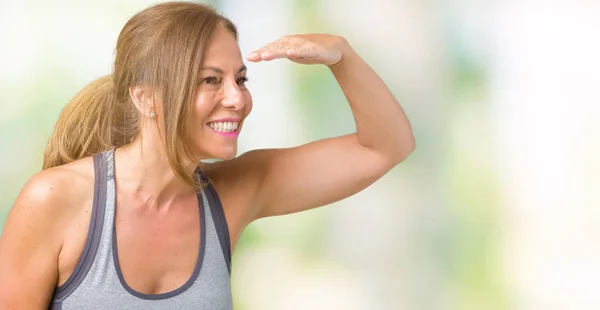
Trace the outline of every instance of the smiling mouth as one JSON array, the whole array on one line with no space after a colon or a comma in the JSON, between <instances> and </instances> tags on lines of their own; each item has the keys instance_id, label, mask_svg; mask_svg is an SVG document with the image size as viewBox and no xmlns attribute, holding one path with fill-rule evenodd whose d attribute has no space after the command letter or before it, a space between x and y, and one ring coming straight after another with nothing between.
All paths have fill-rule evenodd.
<instances>
[{"instance_id":1,"label":"smiling mouth","mask_svg":"<svg viewBox=\"0 0 600 310\"><path fill-rule=\"evenodd\" d=\"M211 122L207 123L207 127L208 125L212 130L221 135L227 136L231 137L236 136L239 134L238 125L239 127L239 122L237 121L225 122L218 121L216 122Z\"/></svg>"}]
</instances>

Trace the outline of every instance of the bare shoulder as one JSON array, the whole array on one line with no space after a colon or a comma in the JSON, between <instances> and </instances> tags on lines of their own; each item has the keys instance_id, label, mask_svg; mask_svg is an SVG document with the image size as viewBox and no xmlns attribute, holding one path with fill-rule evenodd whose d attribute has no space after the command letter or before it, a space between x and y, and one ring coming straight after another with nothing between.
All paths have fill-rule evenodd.
<instances>
[{"instance_id":1,"label":"bare shoulder","mask_svg":"<svg viewBox=\"0 0 600 310\"><path fill-rule=\"evenodd\" d=\"M203 167L205 173L222 198L227 199L229 195L234 195L238 208L252 201L252 196L258 186L261 176L264 172L265 159L278 150L274 149L259 149L247 152L233 159L214 163L206 164Z\"/></svg>"},{"instance_id":2,"label":"bare shoulder","mask_svg":"<svg viewBox=\"0 0 600 310\"><path fill-rule=\"evenodd\" d=\"M251 173L261 172L264 159L279 149L256 149L244 153L230 160L207 164L203 166L204 171L211 180L230 181L240 180L241 183L248 181L245 177L254 177L248 174Z\"/></svg>"},{"instance_id":3,"label":"bare shoulder","mask_svg":"<svg viewBox=\"0 0 600 310\"><path fill-rule=\"evenodd\" d=\"M73 201L80 197L88 191L93 189L94 173L93 162L91 158L85 158L68 164L48 169L39 172L29 179L23 188L16 201L14 208L26 208L35 213L39 212L43 213L47 212L52 215L53 220L57 220L56 216L73 211L70 207Z\"/></svg>"},{"instance_id":4,"label":"bare shoulder","mask_svg":"<svg viewBox=\"0 0 600 310\"><path fill-rule=\"evenodd\" d=\"M93 164L91 158L86 158L64 165L44 170L37 173L27 181L18 196L10 212L7 221L12 220L18 222L27 219L36 219L36 224L40 226L59 227L58 223L68 219L69 215L75 214L73 208L81 205L74 202L86 195L88 191L93 189L93 181L94 177ZM4 230L12 228L8 225Z\"/></svg>"},{"instance_id":5,"label":"bare shoulder","mask_svg":"<svg viewBox=\"0 0 600 310\"><path fill-rule=\"evenodd\" d=\"M93 165L91 159L83 159L73 163L41 171L29 179L22 189L8 215L0 240L0 307L6 308L27 303L33 305L47 305L59 278L59 257L64 249L67 233L74 222L81 217L81 210L87 207L83 202L93 189Z\"/></svg>"}]
</instances>

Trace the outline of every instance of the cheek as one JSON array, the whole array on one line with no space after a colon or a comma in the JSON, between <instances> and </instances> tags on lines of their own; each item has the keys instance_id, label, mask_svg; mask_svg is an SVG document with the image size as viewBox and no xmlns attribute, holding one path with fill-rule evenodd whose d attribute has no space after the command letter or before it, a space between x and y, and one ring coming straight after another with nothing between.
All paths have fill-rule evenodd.
<instances>
[{"instance_id":1,"label":"cheek","mask_svg":"<svg viewBox=\"0 0 600 310\"><path fill-rule=\"evenodd\" d=\"M253 102L251 94L248 92L246 92L245 96L244 100L245 99L246 104L244 110L245 108L245 114L248 115L252 110L253 106Z\"/></svg>"},{"instance_id":2,"label":"cheek","mask_svg":"<svg viewBox=\"0 0 600 310\"><path fill-rule=\"evenodd\" d=\"M213 111L215 108L214 102L216 102L214 96L209 92L204 91L195 96L194 103L194 109L193 113L195 122L199 122L204 123Z\"/></svg>"}]
</instances>

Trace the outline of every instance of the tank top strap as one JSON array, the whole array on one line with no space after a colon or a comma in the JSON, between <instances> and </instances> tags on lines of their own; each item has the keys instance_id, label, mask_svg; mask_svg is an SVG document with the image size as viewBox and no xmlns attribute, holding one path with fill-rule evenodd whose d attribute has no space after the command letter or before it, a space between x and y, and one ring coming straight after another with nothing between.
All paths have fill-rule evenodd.
<instances>
[{"instance_id":1,"label":"tank top strap","mask_svg":"<svg viewBox=\"0 0 600 310\"><path fill-rule=\"evenodd\" d=\"M52 304L57 306L74 291L82 282L88 273L93 263L99 248L105 222L105 218L107 195L107 180L109 176L109 170L113 169L111 176L114 177L114 167L107 165L107 157L111 156L112 152L107 151L93 155L94 173L94 183L92 208L89 228L84 247L80 256L72 273L65 283L56 288L54 294ZM51 304L51 309L54 308Z\"/></svg>"},{"instance_id":2,"label":"tank top strap","mask_svg":"<svg viewBox=\"0 0 600 310\"><path fill-rule=\"evenodd\" d=\"M217 192L214 186L206 174L205 174L199 166L196 170L196 174L201 182L202 187L202 191L206 196L209 207L220 244L229 274L231 274L231 248L230 235L228 226L221 201Z\"/></svg>"}]
</instances>

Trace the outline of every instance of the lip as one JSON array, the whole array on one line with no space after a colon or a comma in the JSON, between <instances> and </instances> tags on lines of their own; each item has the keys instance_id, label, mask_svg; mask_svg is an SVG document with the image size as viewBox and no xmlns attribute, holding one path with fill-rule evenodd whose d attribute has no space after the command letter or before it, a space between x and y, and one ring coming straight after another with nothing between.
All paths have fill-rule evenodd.
<instances>
[{"instance_id":1,"label":"lip","mask_svg":"<svg viewBox=\"0 0 600 310\"><path fill-rule=\"evenodd\" d=\"M206 123L206 125L211 131L224 137L231 138L236 138L239 136L241 128L241 118L229 117L225 118L224 118L212 120ZM221 132L217 131L208 125L209 123L213 123L216 122L236 122L238 123L238 127L236 131L232 132Z\"/></svg>"},{"instance_id":2,"label":"lip","mask_svg":"<svg viewBox=\"0 0 600 310\"><path fill-rule=\"evenodd\" d=\"M241 120L241 118L237 118L229 117L228 118L224 118L213 120L212 120L206 123L219 122L240 122Z\"/></svg>"},{"instance_id":3,"label":"lip","mask_svg":"<svg viewBox=\"0 0 600 310\"><path fill-rule=\"evenodd\" d=\"M239 133L240 132L234 131L236 132L219 132L214 130L212 131L222 136L230 138L234 138L238 137Z\"/></svg>"},{"instance_id":4,"label":"lip","mask_svg":"<svg viewBox=\"0 0 600 310\"><path fill-rule=\"evenodd\" d=\"M234 138L238 137L240 132L239 129L233 132L220 132L215 130L211 127L207 125L208 128L213 132L222 136L230 138Z\"/></svg>"}]
</instances>

